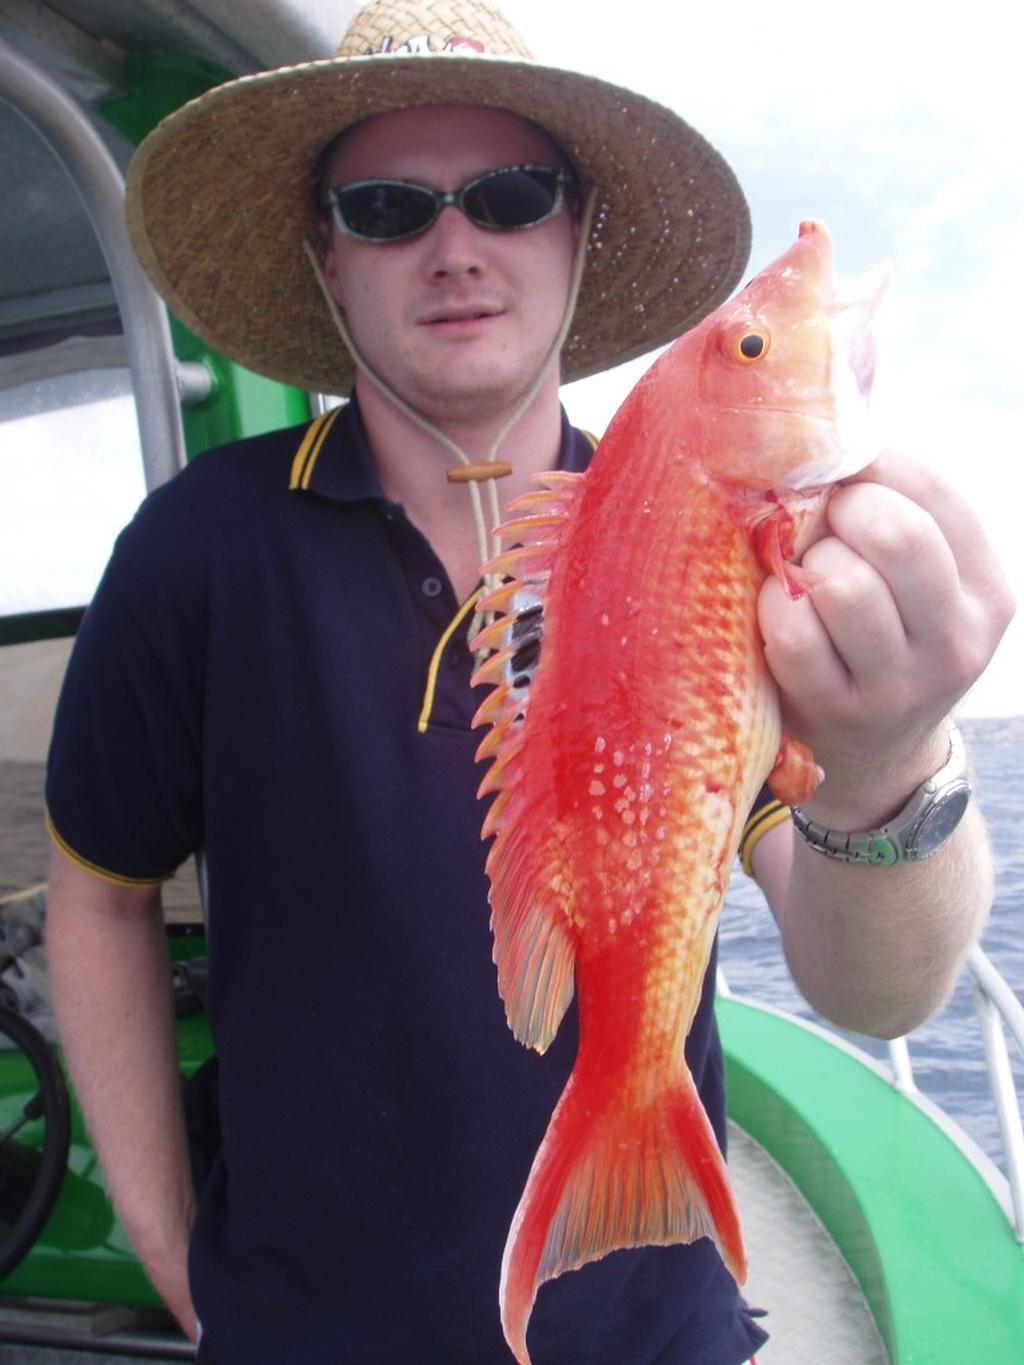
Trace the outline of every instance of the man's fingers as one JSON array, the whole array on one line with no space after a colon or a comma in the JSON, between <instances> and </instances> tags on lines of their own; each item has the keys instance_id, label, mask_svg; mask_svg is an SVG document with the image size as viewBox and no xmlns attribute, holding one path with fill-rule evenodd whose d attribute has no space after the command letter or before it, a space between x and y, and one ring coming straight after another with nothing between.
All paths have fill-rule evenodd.
<instances>
[{"instance_id":1,"label":"man's fingers","mask_svg":"<svg viewBox=\"0 0 1024 1365\"><path fill-rule=\"evenodd\" d=\"M831 597L837 597L837 612L830 612L826 619L842 621L847 598L861 591L864 596L865 628L870 615L870 587L880 585L886 590L885 614L890 623L893 612L910 643L926 649L946 641L966 609L966 595L955 556L939 525L927 511L892 488L874 484L859 484L838 489L829 506L829 522L846 553L845 559L832 540L830 554L814 555L815 546L807 557L807 565L821 573L825 581L814 597L820 610L828 612ZM828 582L830 567L836 581L831 591ZM819 568L818 559L829 560ZM864 567L858 572L857 559Z\"/></svg>"},{"instance_id":2,"label":"man's fingers","mask_svg":"<svg viewBox=\"0 0 1024 1365\"><path fill-rule=\"evenodd\" d=\"M771 578L764 584L759 601L759 622L764 640L767 663L778 685L785 704L796 713L798 728L803 729L802 721L813 718L819 710L830 711L847 703L851 687L849 675L835 648L809 595L793 602L777 579Z\"/></svg>"},{"instance_id":3,"label":"man's fingers","mask_svg":"<svg viewBox=\"0 0 1024 1365\"><path fill-rule=\"evenodd\" d=\"M844 485L850 489L862 484L877 484L900 494L928 514L937 526L950 549L963 589L973 596L994 600L1002 607L1012 612L1012 596L999 560L991 546L985 529L971 506L949 482L920 462L896 451L886 451Z\"/></svg>"}]
</instances>

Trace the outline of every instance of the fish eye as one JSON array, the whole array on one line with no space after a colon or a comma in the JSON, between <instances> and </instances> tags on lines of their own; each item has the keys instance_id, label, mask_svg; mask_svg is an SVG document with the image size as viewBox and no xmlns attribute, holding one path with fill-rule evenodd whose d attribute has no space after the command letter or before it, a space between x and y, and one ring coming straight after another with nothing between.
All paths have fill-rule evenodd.
<instances>
[{"instance_id":1,"label":"fish eye","mask_svg":"<svg viewBox=\"0 0 1024 1365\"><path fill-rule=\"evenodd\" d=\"M748 365L761 360L768 354L771 344L771 335L767 329L746 324L730 330L722 339L722 351L726 358L744 365Z\"/></svg>"}]
</instances>

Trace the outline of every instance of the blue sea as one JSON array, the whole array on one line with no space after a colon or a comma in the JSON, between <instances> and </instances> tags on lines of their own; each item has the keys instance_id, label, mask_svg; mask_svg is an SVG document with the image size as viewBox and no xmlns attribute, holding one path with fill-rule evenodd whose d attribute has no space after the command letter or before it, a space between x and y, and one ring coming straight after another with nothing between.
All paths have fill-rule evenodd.
<instances>
[{"instance_id":1,"label":"blue sea","mask_svg":"<svg viewBox=\"0 0 1024 1365\"><path fill-rule=\"evenodd\" d=\"M996 898L981 946L1019 998L1024 1000L1024 738L1019 738L1021 727L1008 722L1005 737L991 738L999 729L987 722L977 734L965 725L975 768L975 792L987 822L996 865ZM975 1142L1004 1170L997 1119L989 1090L980 1031L975 1016L969 977L965 973L944 1010L908 1038L917 1088L951 1114ZM798 993L785 967L778 932L756 885L737 870L733 877L722 921L721 964L731 991L822 1023ZM1011 1037L1010 1050L1019 1095L1024 1096L1024 1061ZM852 1035L844 1035L877 1058L886 1060L886 1045Z\"/></svg>"}]
</instances>

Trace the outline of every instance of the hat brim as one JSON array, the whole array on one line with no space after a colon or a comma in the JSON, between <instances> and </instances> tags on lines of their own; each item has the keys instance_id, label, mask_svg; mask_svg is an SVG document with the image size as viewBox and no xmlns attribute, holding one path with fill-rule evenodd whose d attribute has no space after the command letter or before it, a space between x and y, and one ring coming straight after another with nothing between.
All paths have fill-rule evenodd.
<instances>
[{"instance_id":1,"label":"hat brim","mask_svg":"<svg viewBox=\"0 0 1024 1365\"><path fill-rule=\"evenodd\" d=\"M129 167L125 201L130 234L140 261L174 313L205 342L248 368L281 382L314 391L342 394L352 383L355 369L332 324L301 244L319 235L310 194L311 171L323 146L340 131L370 116L416 105L461 104L503 108L542 125L572 158L584 182L598 190L588 255L574 321L562 352L562 376L567 381L591 375L669 342L726 298L740 278L750 251L748 208L733 172L710 144L673 112L643 96L587 75L488 55L407 55L326 60L249 76L217 87L167 117L140 146Z\"/></svg>"}]
</instances>

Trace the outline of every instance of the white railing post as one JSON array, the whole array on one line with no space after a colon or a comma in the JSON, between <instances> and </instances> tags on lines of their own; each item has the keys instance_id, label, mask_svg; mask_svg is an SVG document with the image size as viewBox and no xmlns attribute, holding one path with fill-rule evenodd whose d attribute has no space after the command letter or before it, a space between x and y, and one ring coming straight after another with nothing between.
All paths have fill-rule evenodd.
<instances>
[{"instance_id":1,"label":"white railing post","mask_svg":"<svg viewBox=\"0 0 1024 1365\"><path fill-rule=\"evenodd\" d=\"M914 1094L917 1090L908 1046L906 1037L902 1036L888 1041L888 1053L893 1072L893 1081L896 1088L899 1092L908 1096Z\"/></svg>"},{"instance_id":2,"label":"white railing post","mask_svg":"<svg viewBox=\"0 0 1024 1365\"><path fill-rule=\"evenodd\" d=\"M980 948L975 947L969 956L968 965L971 973L975 1007L984 1044L988 1075L996 1111L1010 1188L1014 1228L1018 1241L1024 1243L1024 1128L1004 1030L1008 1026L1024 1056L1024 1009L1012 991Z\"/></svg>"}]
</instances>

